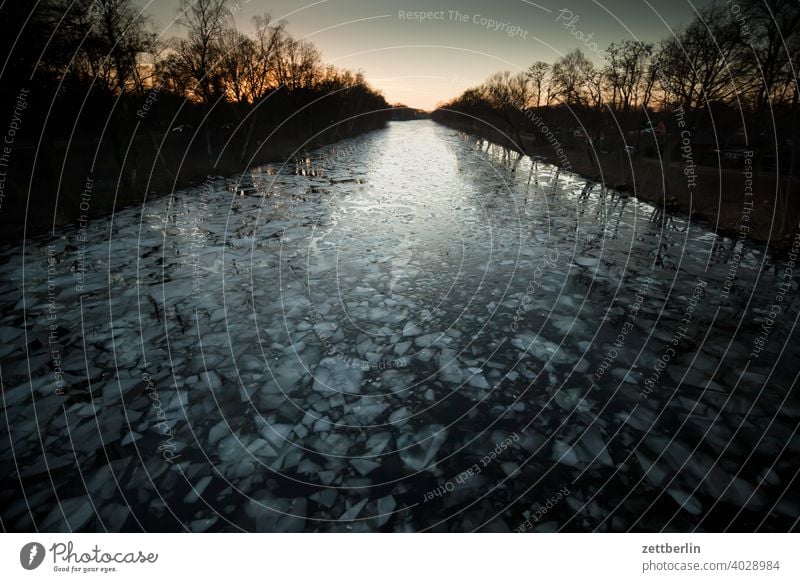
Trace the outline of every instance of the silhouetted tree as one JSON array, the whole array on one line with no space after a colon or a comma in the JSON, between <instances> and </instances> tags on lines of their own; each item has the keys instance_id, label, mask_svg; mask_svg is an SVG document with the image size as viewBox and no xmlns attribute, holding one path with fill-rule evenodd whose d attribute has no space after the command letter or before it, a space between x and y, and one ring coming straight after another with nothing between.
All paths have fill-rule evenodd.
<instances>
[{"instance_id":1,"label":"silhouetted tree","mask_svg":"<svg viewBox=\"0 0 800 582\"><path fill-rule=\"evenodd\" d=\"M587 103L587 83L594 72L594 66L580 49L574 49L554 63L552 69L552 78L556 94L563 103L571 107L578 107Z\"/></svg>"},{"instance_id":2,"label":"silhouetted tree","mask_svg":"<svg viewBox=\"0 0 800 582\"><path fill-rule=\"evenodd\" d=\"M725 6L721 4L712 4L701 9L697 18L685 28L676 32L674 36L663 41L656 57L661 90L673 95L692 119L697 111L712 102L727 102L745 93L753 81L751 59L746 58L741 28L730 16Z\"/></svg>"},{"instance_id":3,"label":"silhouetted tree","mask_svg":"<svg viewBox=\"0 0 800 582\"><path fill-rule=\"evenodd\" d=\"M542 61L537 61L527 69L527 76L531 85L531 89L534 96L534 102L530 105L537 108L543 106L549 106L551 102L551 96L550 73L551 69L550 65Z\"/></svg>"},{"instance_id":4,"label":"silhouetted tree","mask_svg":"<svg viewBox=\"0 0 800 582\"><path fill-rule=\"evenodd\" d=\"M222 40L230 14L228 7L228 0L181 0L177 22L186 29L187 37L175 41L174 67L181 69L181 78L192 80L192 86L187 87L196 98L207 104L217 99L224 90L219 66L222 55Z\"/></svg>"},{"instance_id":5,"label":"silhouetted tree","mask_svg":"<svg viewBox=\"0 0 800 582\"><path fill-rule=\"evenodd\" d=\"M612 43L605 52L607 61L604 71L605 79L610 94L609 106L619 114L626 116L633 108L642 105L643 97L646 93L646 84L649 78L648 73L653 45L639 41L624 40L618 43Z\"/></svg>"}]
</instances>

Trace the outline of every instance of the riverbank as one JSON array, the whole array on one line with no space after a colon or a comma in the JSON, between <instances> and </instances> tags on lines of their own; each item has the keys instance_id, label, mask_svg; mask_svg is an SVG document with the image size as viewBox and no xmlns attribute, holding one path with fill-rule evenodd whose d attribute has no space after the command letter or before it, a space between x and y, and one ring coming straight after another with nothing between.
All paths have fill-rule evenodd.
<instances>
[{"instance_id":1,"label":"riverbank","mask_svg":"<svg viewBox=\"0 0 800 582\"><path fill-rule=\"evenodd\" d=\"M781 247L791 240L795 227L800 219L800 181L794 181L786 207L776 202L776 192L787 184L779 184L774 174L754 172L752 158L743 157L739 162L740 169L702 166L683 160L666 163L661 159L629 155L625 152L603 152L587 147L563 147L559 144L543 143L534 136L523 134L521 144L499 131L486 127L478 129L474 123L460 123L449 120L435 119L438 123L490 141L552 164L655 205L669 212L676 212L702 223L719 234L743 235L755 241L766 242Z\"/></svg>"},{"instance_id":2,"label":"riverbank","mask_svg":"<svg viewBox=\"0 0 800 582\"><path fill-rule=\"evenodd\" d=\"M262 139L231 128L221 128L206 132L188 127L165 134L146 131L124 139L43 141L38 147L34 144L16 144L13 152L13 165L6 179L6 196L0 209L0 242L8 243L41 235L63 226L84 223L110 214L128 206L141 204L149 198L201 183L210 175L231 176L265 163L289 160L307 151L385 127L389 117L388 112L379 112L358 118L357 123L327 125L323 128L305 128L302 132L296 125L279 128L271 135L264 131Z\"/></svg>"}]
</instances>

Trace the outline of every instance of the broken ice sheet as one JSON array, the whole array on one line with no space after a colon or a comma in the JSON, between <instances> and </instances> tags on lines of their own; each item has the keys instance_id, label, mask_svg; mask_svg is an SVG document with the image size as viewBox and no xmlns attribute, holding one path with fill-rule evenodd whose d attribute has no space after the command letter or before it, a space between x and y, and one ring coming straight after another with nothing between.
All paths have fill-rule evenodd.
<instances>
[{"instance_id":1,"label":"broken ice sheet","mask_svg":"<svg viewBox=\"0 0 800 582\"><path fill-rule=\"evenodd\" d=\"M307 162L251 167L244 194L233 201L223 179L208 192L191 187L91 222L83 263L86 270L83 296L74 287L75 229L57 229L57 329L66 394L55 395L47 301L49 236L0 249L0 350L4 409L11 446L0 452L4 466L17 467L32 506L11 502L9 528L59 530L140 527L167 523L197 531L221 531L238 527L262 531L420 530L442 521L451 532L480 526L501 507L466 504L494 489L492 502L505 508L544 475L557 481L611 477L573 527L591 530L611 510L628 527L655 497L695 525L712 510L756 522L769 510L764 529L775 531L796 520L797 504L780 496L797 469L779 453L797 453L796 410L784 396L794 380L790 367L753 364L742 370L783 273L783 258L748 242L714 234L697 222L650 222L654 207L597 187L578 199L583 183L574 176L553 181L554 168L427 121L403 123L308 153ZM424 494L482 459L474 445L499 426L521 439L439 503L412 507ZM709 283L700 305L657 389L643 399L639 386L677 333L700 274ZM778 318L760 361L798 358L789 316ZM594 376L628 320L633 324L603 378ZM741 259L732 292L720 298L734 249ZM636 525L660 530L667 525L653 513ZM631 491L625 507L615 509L613 491ZM165 463L162 450L173 445L178 463ZM81 494L80 468L95 507ZM59 491L66 516L59 511L52 490ZM636 313L637 293L650 281ZM539 527L559 529L550 516Z\"/></svg>"},{"instance_id":2,"label":"broken ice sheet","mask_svg":"<svg viewBox=\"0 0 800 582\"><path fill-rule=\"evenodd\" d=\"M328 394L332 391L353 394L359 393L363 374L360 367L352 366L342 358L329 357L322 360L318 365L314 374L314 390L324 394Z\"/></svg>"}]
</instances>

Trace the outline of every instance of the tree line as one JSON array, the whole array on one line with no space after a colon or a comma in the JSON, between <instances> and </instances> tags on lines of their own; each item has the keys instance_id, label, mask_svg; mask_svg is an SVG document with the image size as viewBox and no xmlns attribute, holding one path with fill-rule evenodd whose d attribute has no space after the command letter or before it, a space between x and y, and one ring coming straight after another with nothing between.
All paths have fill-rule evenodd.
<instances>
[{"instance_id":1,"label":"tree line","mask_svg":"<svg viewBox=\"0 0 800 582\"><path fill-rule=\"evenodd\" d=\"M479 86L471 88L433 113L435 119L478 131L503 132L518 149L525 149L525 143L544 141L532 121L545 122L566 148L589 147L648 155L676 156L687 134L676 130L676 117L687 127L698 155L708 154L707 163L714 163L738 147L757 151L760 167L779 165L782 173L794 173L798 91L796 73L800 60L800 3L781 0L718 1L700 9L692 22L658 44L629 39L613 43L602 53L602 62L598 66L577 48L551 63L537 61L524 71L496 73Z\"/></svg>"},{"instance_id":2,"label":"tree line","mask_svg":"<svg viewBox=\"0 0 800 582\"><path fill-rule=\"evenodd\" d=\"M323 62L319 50L309 41L292 36L285 21L274 21L268 12L252 18L252 34L244 34L235 23L239 5L229 0L182 0L175 16L181 34L167 39L157 31L155 24L133 0L40 0L36 2L4 2L0 8L0 42L6 60L0 64L0 111L10 115L22 90L26 100L5 193L16 187L19 196L7 197L2 222L17 222L11 210L35 190L46 190L60 202L54 213L69 216L83 181L91 173L100 189L106 183L125 194L133 189L163 189L209 173L232 173L251 163L287 155L305 143L308 147L383 126L392 115L383 96L369 86L361 73L340 69ZM97 200L92 206L100 211L103 204Z\"/></svg>"},{"instance_id":3,"label":"tree line","mask_svg":"<svg viewBox=\"0 0 800 582\"><path fill-rule=\"evenodd\" d=\"M310 41L295 38L288 32L286 21L274 22L268 13L253 18L254 34L248 35L237 29L234 17L236 6L229 0L182 0L175 20L184 34L173 38L162 38L156 31L153 23L132 0L93 0L89 2L74 2L70 0L41 0L37 3L9 2L2 5L2 39L7 57L0 78L4 94L14 93L17 87L34 86L47 105L65 109L89 102L130 100L133 105L155 90L166 100L177 99L185 110L221 116L254 107L266 99L279 94L294 106L302 106L321 96L330 96L335 105L327 108L339 118L369 110L370 106L386 106L379 94L368 86L362 74L336 68L322 62L319 50ZM71 124L80 110L66 121Z\"/></svg>"}]
</instances>

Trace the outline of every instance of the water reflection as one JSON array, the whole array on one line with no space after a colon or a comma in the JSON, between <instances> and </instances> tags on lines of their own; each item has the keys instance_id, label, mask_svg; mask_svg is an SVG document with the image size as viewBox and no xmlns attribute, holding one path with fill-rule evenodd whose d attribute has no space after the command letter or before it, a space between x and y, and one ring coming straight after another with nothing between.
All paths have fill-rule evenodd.
<instances>
[{"instance_id":1,"label":"water reflection","mask_svg":"<svg viewBox=\"0 0 800 582\"><path fill-rule=\"evenodd\" d=\"M751 243L715 236L703 227L550 166L425 121L407 122L225 180L220 178L92 224L83 252L86 283L79 293L73 285L76 230L64 229L50 255L43 240L4 252L3 335L16 349L4 351L3 375L8 416L13 448L28 493L41 500L35 518L53 529L98 529L101 522L117 529L311 531L513 530L532 518L540 504L565 487L569 494L531 530L713 529L731 524L734 529L790 528L797 504L785 494L794 472L796 405L788 401L797 349L789 340L796 317L796 281L781 258L773 258ZM52 393L48 333L48 265L57 276L60 367L70 384L65 396ZM789 287L760 355L752 356L780 285ZM51 476L39 466L43 450L56 466L79 465L89 486L66 471ZM178 463L164 462L164 425ZM70 502L65 515L57 514L53 487ZM151 379L159 398L159 413L144 392ZM33 526L22 511L9 518L16 528ZM15 286L24 276L25 301ZM735 283L724 292L734 264Z\"/></svg>"}]
</instances>

